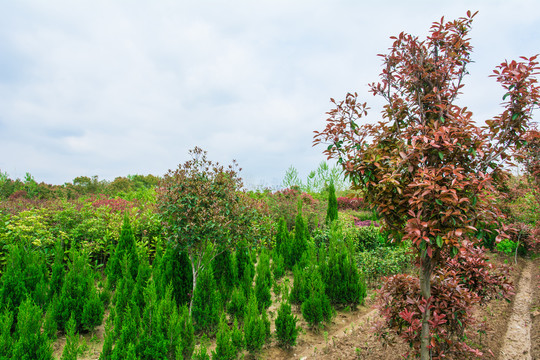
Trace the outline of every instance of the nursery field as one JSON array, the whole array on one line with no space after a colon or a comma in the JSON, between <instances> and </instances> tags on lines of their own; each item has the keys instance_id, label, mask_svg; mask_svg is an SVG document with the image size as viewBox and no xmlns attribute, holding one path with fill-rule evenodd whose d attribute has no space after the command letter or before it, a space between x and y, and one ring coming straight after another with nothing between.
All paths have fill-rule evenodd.
<instances>
[{"instance_id":1,"label":"nursery field","mask_svg":"<svg viewBox=\"0 0 540 360\"><path fill-rule=\"evenodd\" d=\"M347 190L336 191L331 185L317 192L307 192L295 187L279 191L241 192L245 219L240 216L242 229L237 238L229 228L227 241L210 241L196 247L200 264L196 288L193 292L194 263L190 261L189 247L181 247L178 239L172 238L160 204L161 198L152 185L134 185L127 180L129 191L113 191L107 183L98 184L110 195L81 192L76 199L33 199L13 193L2 200L0 238L2 245L0 286L3 358L17 358L35 350L31 358L56 359L108 359L133 358L155 359L208 358L222 359L247 358L276 359L398 359L411 350L402 332L393 330L386 322L384 306L394 306L384 294L393 290L387 286L391 276L416 276L415 256L409 242L392 243L382 229L376 212L369 209L358 193ZM495 245L493 234L480 230L477 235L487 251L478 252L467 279L475 278L474 272L485 271L492 288L483 301L467 304L462 315L470 324L459 339L488 359L510 359L504 340L510 333L518 295L524 291L526 300L519 324L532 324L530 335L517 334L513 348L538 356L539 318L539 261L530 258L533 250L511 238ZM506 197L503 203L510 218L535 216L521 197ZM527 193L526 179L513 178L508 183L511 192ZM464 255L455 265L461 272L470 260ZM452 358L470 358L471 353L457 354ZM212 233L218 240L222 234ZM529 282L519 281L528 276Z\"/></svg>"},{"instance_id":2,"label":"nursery field","mask_svg":"<svg viewBox=\"0 0 540 360\"><path fill-rule=\"evenodd\" d=\"M499 64L492 74L504 90L502 113L479 127L468 110L454 103L460 93L472 49L468 36L475 13L467 12L466 16L450 22L434 22L425 41L401 32L383 59L380 82L371 84L371 92L386 100L379 123L362 123L369 107L351 92L341 101L332 100L325 129L314 132L314 145L324 145L323 153L338 164L334 167L324 162L303 181L294 167L289 168L280 189L245 190L235 162L226 167L208 159L205 151L197 147L189 152L191 159L160 177L151 175L119 177L111 182L81 176L63 185L38 184L29 173L22 181L0 172L0 359L113 359L405 359L540 359L540 261L540 133L531 116L540 103L540 89L535 76L540 72L537 56Z\"/></svg>"}]
</instances>

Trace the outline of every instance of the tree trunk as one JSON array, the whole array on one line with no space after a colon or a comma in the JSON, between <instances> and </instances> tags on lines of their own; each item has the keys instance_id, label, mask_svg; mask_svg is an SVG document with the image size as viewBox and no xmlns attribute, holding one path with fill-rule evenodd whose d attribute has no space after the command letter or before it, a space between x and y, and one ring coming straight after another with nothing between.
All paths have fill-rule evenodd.
<instances>
[{"instance_id":1,"label":"tree trunk","mask_svg":"<svg viewBox=\"0 0 540 360\"><path fill-rule=\"evenodd\" d=\"M433 268L432 259L428 257L425 249L424 251L420 276L420 285L422 297L427 302L431 295L431 277ZM422 315L421 342L421 348L420 350L421 360L430 360L431 358L429 346L430 344L430 331L428 322L430 318L429 302L426 307L425 311Z\"/></svg>"},{"instance_id":2,"label":"tree trunk","mask_svg":"<svg viewBox=\"0 0 540 360\"><path fill-rule=\"evenodd\" d=\"M197 282L198 268L196 268L196 266L193 255L189 254L190 261L192 266L192 276L193 282L192 289L189 306L189 314L191 318L192 313L192 309L194 296Z\"/></svg>"}]
</instances>

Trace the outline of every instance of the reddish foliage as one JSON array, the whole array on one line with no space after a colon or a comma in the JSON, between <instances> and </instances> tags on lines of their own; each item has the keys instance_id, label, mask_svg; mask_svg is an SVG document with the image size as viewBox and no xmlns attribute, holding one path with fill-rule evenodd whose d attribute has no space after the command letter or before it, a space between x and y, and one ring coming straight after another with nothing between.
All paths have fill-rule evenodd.
<instances>
[{"instance_id":1,"label":"reddish foliage","mask_svg":"<svg viewBox=\"0 0 540 360\"><path fill-rule=\"evenodd\" d=\"M432 315L429 321L431 331L430 346L433 359L460 354L472 353L478 355L478 350L472 348L465 343L466 329L475 324L471 311L474 305L484 302L492 298L507 298L512 294L513 288L507 280L506 268L501 272L495 272L492 265L488 263L482 248L475 248L460 253L456 258L448 259L449 267L437 270L432 279L432 296L429 300L429 305ZM406 340L414 349L418 350L420 345L420 332L423 309L426 305L426 301L421 296L419 280L413 276L400 274L384 279L382 287L379 291L379 308L385 321L379 325L378 332L382 337L388 336L384 329L391 329L399 336Z\"/></svg>"},{"instance_id":2,"label":"reddish foliage","mask_svg":"<svg viewBox=\"0 0 540 360\"><path fill-rule=\"evenodd\" d=\"M109 198L105 195L101 194L99 197L93 196L86 201L91 203L93 207L97 208L102 207L109 207L112 212L123 212L127 209L130 209L136 206L134 202L122 199L123 198Z\"/></svg>"},{"instance_id":3,"label":"reddish foliage","mask_svg":"<svg viewBox=\"0 0 540 360\"><path fill-rule=\"evenodd\" d=\"M362 198L337 197L337 201L338 209L343 210L359 210L365 208L365 204Z\"/></svg>"},{"instance_id":4,"label":"reddish foliage","mask_svg":"<svg viewBox=\"0 0 540 360\"><path fill-rule=\"evenodd\" d=\"M362 221L355 219L354 224L358 227L372 226L379 227L379 223L375 221L370 220L366 220Z\"/></svg>"}]
</instances>

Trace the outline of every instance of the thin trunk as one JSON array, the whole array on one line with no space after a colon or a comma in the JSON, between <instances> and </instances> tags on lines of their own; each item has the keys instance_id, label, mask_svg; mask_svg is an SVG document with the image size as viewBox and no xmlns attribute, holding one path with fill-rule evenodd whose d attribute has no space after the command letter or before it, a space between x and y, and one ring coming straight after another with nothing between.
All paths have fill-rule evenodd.
<instances>
[{"instance_id":1,"label":"thin trunk","mask_svg":"<svg viewBox=\"0 0 540 360\"><path fill-rule=\"evenodd\" d=\"M190 299L189 310L189 314L191 318L192 313L192 309L194 296L197 282L198 268L195 263L194 258L192 254L189 254L189 258L192 266L192 276L193 282L191 295Z\"/></svg>"},{"instance_id":2,"label":"thin trunk","mask_svg":"<svg viewBox=\"0 0 540 360\"><path fill-rule=\"evenodd\" d=\"M432 259L430 258L425 253L423 254L422 267L420 277L420 284L422 297L427 302L431 295L431 285L432 263ZM422 315L421 342L421 360L431 360L429 345L430 345L430 331L428 322L430 318L430 313L429 304L428 302L425 311Z\"/></svg>"}]
</instances>

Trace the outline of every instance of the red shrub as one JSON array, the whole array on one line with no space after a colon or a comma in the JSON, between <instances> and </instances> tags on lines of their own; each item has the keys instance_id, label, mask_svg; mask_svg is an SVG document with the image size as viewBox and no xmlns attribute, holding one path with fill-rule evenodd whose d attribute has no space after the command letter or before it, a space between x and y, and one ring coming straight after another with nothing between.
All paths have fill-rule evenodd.
<instances>
[{"instance_id":1,"label":"red shrub","mask_svg":"<svg viewBox=\"0 0 540 360\"><path fill-rule=\"evenodd\" d=\"M351 209L352 210L359 210L365 208L365 204L362 198L337 197L337 201L338 209L343 210Z\"/></svg>"}]
</instances>

